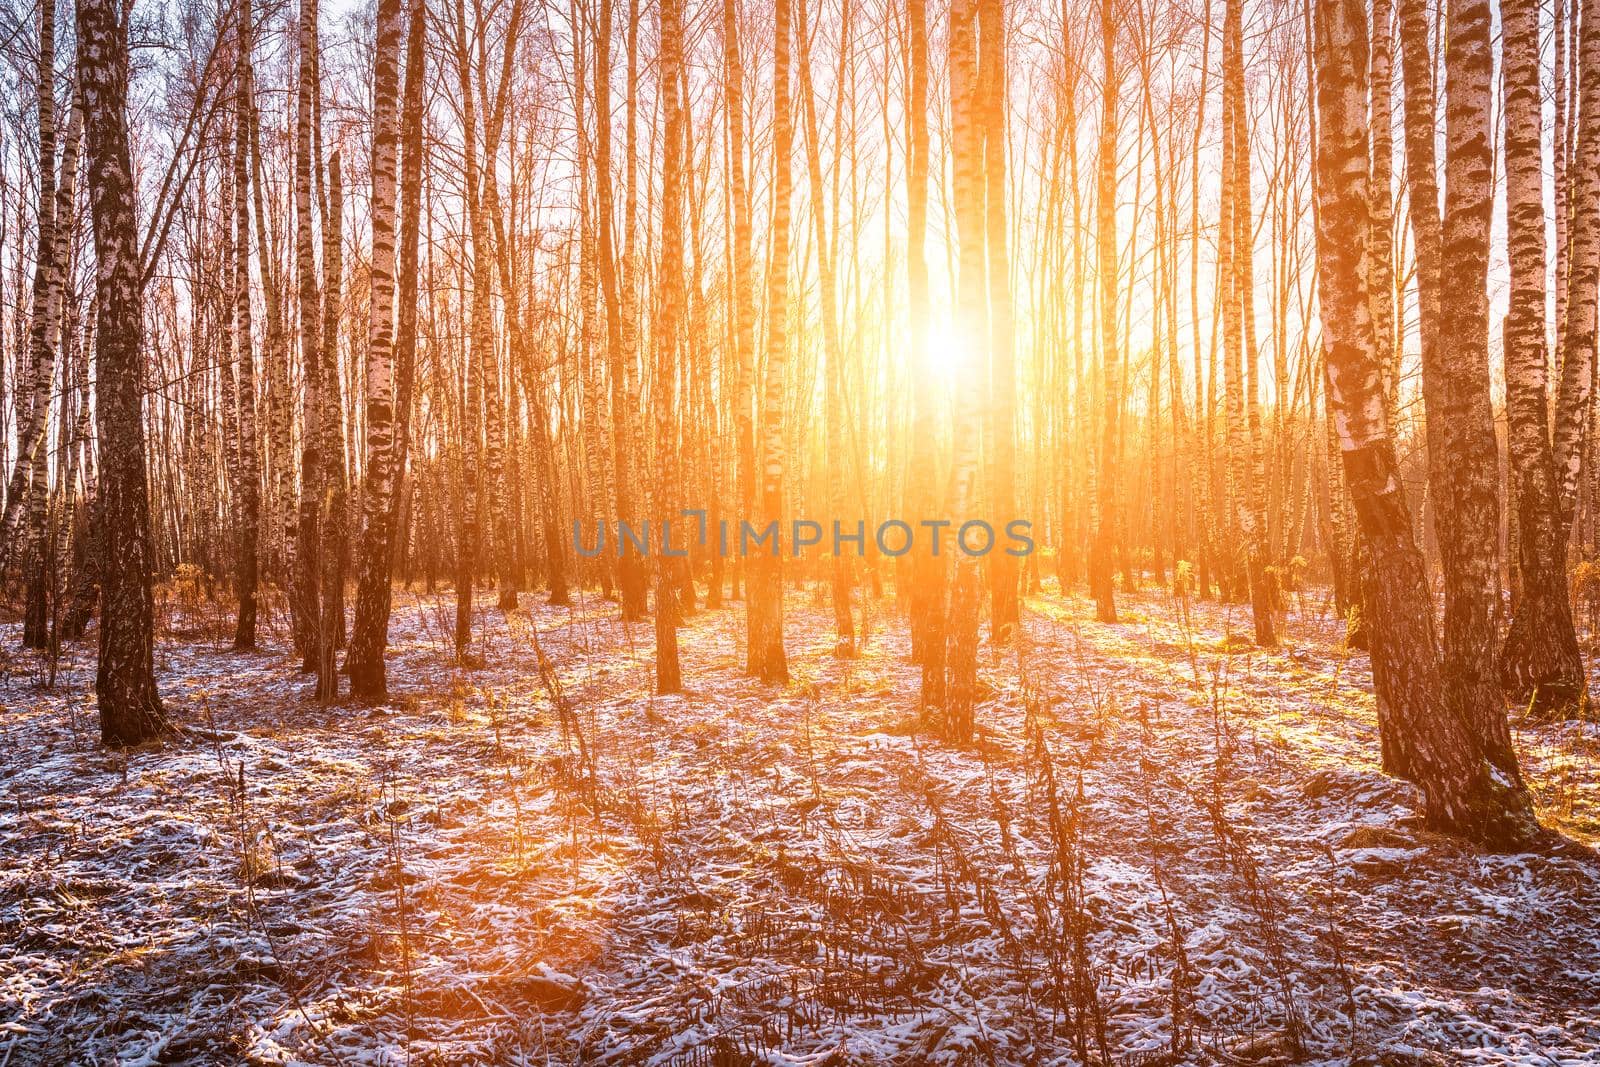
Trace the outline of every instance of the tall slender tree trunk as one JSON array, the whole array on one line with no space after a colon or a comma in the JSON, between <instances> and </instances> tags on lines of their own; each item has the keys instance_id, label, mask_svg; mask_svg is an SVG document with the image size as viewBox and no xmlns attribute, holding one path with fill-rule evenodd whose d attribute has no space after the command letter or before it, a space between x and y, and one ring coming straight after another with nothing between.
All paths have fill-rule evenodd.
<instances>
[{"instance_id":1,"label":"tall slender tree trunk","mask_svg":"<svg viewBox=\"0 0 1600 1067\"><path fill-rule=\"evenodd\" d=\"M744 71L738 33L737 0L723 0L724 89L727 130L727 166L729 183L731 252L734 360L733 402L737 476L737 501L734 524L754 517L756 500L756 458L754 408L754 358L756 314L752 282L751 242L752 236L750 197L746 176L746 152L744 102ZM749 571L743 560L738 568L741 576Z\"/></svg>"},{"instance_id":2,"label":"tall slender tree trunk","mask_svg":"<svg viewBox=\"0 0 1600 1067\"><path fill-rule=\"evenodd\" d=\"M1453 535L1439 538L1445 583L1444 670L1450 692L1495 766L1515 780L1517 773L1496 666L1499 613L1498 532L1499 524L1498 455L1489 390L1487 277L1493 202L1493 156L1490 118L1493 61L1488 0L1450 0L1446 46L1446 182L1442 261L1449 265L1448 284L1441 287L1440 314L1449 329L1440 333L1443 411L1428 411L1430 421L1442 419L1443 461L1451 481L1432 487L1434 497L1450 494L1455 514Z\"/></svg>"},{"instance_id":3,"label":"tall slender tree trunk","mask_svg":"<svg viewBox=\"0 0 1600 1067\"><path fill-rule=\"evenodd\" d=\"M940 448L936 429L937 403L934 388L937 370L928 345L929 289L925 251L929 157L928 112L928 38L925 0L907 0L908 26L908 197L907 269L913 361L912 434L907 473L908 493L913 520L935 519L938 506L937 472ZM921 699L924 709L943 706L945 687L945 607L946 573L944 563L919 539L913 550L910 600L912 655L922 666Z\"/></svg>"},{"instance_id":4,"label":"tall slender tree trunk","mask_svg":"<svg viewBox=\"0 0 1600 1067\"><path fill-rule=\"evenodd\" d=\"M1256 643L1264 647L1276 646L1274 593L1269 572L1269 534L1265 510L1264 436L1259 410L1254 318L1253 225L1251 166L1245 93L1241 0L1227 0L1224 19L1223 58L1224 190L1218 244L1222 268L1225 398L1225 413L1232 512L1229 529L1236 532L1251 600Z\"/></svg>"},{"instance_id":5,"label":"tall slender tree trunk","mask_svg":"<svg viewBox=\"0 0 1600 1067\"><path fill-rule=\"evenodd\" d=\"M1118 342L1117 288L1120 276L1116 217L1119 71L1116 50L1117 17L1116 0L1100 0L1103 66L1102 79L1103 94L1096 196L1096 253L1099 273L1101 381L1101 419L1089 570L1091 593L1095 601L1097 618L1102 622L1116 622L1113 557L1118 535L1119 470L1116 458L1122 400L1120 353Z\"/></svg>"},{"instance_id":6,"label":"tall slender tree trunk","mask_svg":"<svg viewBox=\"0 0 1600 1067\"><path fill-rule=\"evenodd\" d=\"M1393 424L1398 398L1401 349L1396 327L1394 272L1393 123L1393 32L1394 0L1372 0L1369 92L1372 140L1370 198L1372 210L1369 255L1369 295L1373 308L1373 321L1378 354L1382 362L1384 392Z\"/></svg>"},{"instance_id":7,"label":"tall slender tree trunk","mask_svg":"<svg viewBox=\"0 0 1600 1067\"><path fill-rule=\"evenodd\" d=\"M274 245L268 241L264 165L261 152L259 110L252 94L250 102L250 145L258 264L265 298L266 320L265 376L266 380L267 454L273 521L268 539L268 553L289 592L292 618L297 618L295 544L297 506L295 495L292 422L293 413L289 382L289 360L282 284Z\"/></svg>"},{"instance_id":8,"label":"tall slender tree trunk","mask_svg":"<svg viewBox=\"0 0 1600 1067\"><path fill-rule=\"evenodd\" d=\"M591 525L601 530L607 526L611 502L608 455L605 442L607 434L607 396L605 390L605 362L600 352L601 322L598 305L597 242L593 189L593 158L586 111L588 59L582 36L574 43L572 91L579 171L579 350L583 381L583 427L584 461ZM599 584L604 596L610 597L613 569L604 555L584 567L588 579ZM549 552L564 576L564 552L552 545ZM580 7L573 4L573 25L579 25ZM529 394L530 404L536 402L539 394Z\"/></svg>"},{"instance_id":9,"label":"tall slender tree trunk","mask_svg":"<svg viewBox=\"0 0 1600 1067\"><path fill-rule=\"evenodd\" d=\"M97 265L95 410L100 453L100 570L102 605L96 690L103 742L115 746L139 745L169 729L154 678L153 643L152 547L143 416L143 307L138 249L136 194L129 144L127 85L129 57L126 26L119 5L109 0L81 0L77 5L78 74L85 117L85 150Z\"/></svg>"},{"instance_id":10,"label":"tall slender tree trunk","mask_svg":"<svg viewBox=\"0 0 1600 1067\"><path fill-rule=\"evenodd\" d=\"M456 58L464 140L463 198L467 210L472 249L470 273L469 349L463 426L459 428L463 462L466 466L463 507L458 525L455 646L458 659L465 659L471 642L474 592L477 575L478 551L485 517L492 527L495 518L493 507L493 487L483 484L495 474L483 466L484 414L490 402L488 380L494 372L493 350L492 257L482 205L482 176L478 151L478 104L473 79L473 42L483 29L475 23L474 36L469 38L465 4L458 0L455 9Z\"/></svg>"},{"instance_id":11,"label":"tall slender tree trunk","mask_svg":"<svg viewBox=\"0 0 1600 1067\"><path fill-rule=\"evenodd\" d=\"M635 510L629 517L637 527L643 517L639 509L646 498L642 474L646 450L641 430L644 418L641 393L642 366L640 334L642 294L641 255L638 249L638 139L637 135L639 60L638 54L639 0L629 0L626 40L626 63L623 216L623 231L621 255L621 403L630 415L625 434L636 465L629 471L634 480L629 489L629 500ZM630 548L624 552L618 573L626 578L631 591L624 591L624 616L642 619L648 610L648 563L641 554Z\"/></svg>"},{"instance_id":12,"label":"tall slender tree trunk","mask_svg":"<svg viewBox=\"0 0 1600 1067\"><path fill-rule=\"evenodd\" d=\"M1504 0L1501 6L1503 41L1503 120L1506 178L1506 212L1510 291L1504 338L1509 453L1519 534L1517 542L1521 594L1517 599L1500 658L1501 680L1509 696L1540 714L1575 708L1584 696L1584 676L1566 586L1566 535L1560 523L1554 455L1547 428L1549 424L1546 341L1546 263L1540 71L1540 6L1537 0Z\"/></svg>"},{"instance_id":13,"label":"tall slender tree trunk","mask_svg":"<svg viewBox=\"0 0 1600 1067\"><path fill-rule=\"evenodd\" d=\"M295 155L296 267L299 291L299 324L302 377L301 477L297 516L293 536L295 544L291 602L295 607L295 635L304 670L317 669L321 639L319 516L326 479L323 467L322 392L323 382L321 294L317 279L313 235L313 173L320 169L320 162L313 158L316 86L317 0L301 0L299 32L299 76Z\"/></svg>"},{"instance_id":14,"label":"tall slender tree trunk","mask_svg":"<svg viewBox=\"0 0 1600 1067\"><path fill-rule=\"evenodd\" d=\"M834 245L828 230L825 206L826 202L815 100L811 74L810 33L805 0L794 0L798 12L796 32L799 52L798 78L806 140L806 158L810 189L810 205L818 260L825 367L825 406L824 455L830 471L830 502L833 520L843 521L844 468L848 465L843 446L843 348L839 333ZM836 629L835 653L847 658L855 655L855 633L849 585L848 562L843 552L833 552L831 563L831 587Z\"/></svg>"},{"instance_id":15,"label":"tall slender tree trunk","mask_svg":"<svg viewBox=\"0 0 1600 1067\"><path fill-rule=\"evenodd\" d=\"M49 645L49 598L47 530L50 492L48 443L58 349L61 343L61 313L75 198L67 167L76 165L77 114L75 110L59 180L56 168L55 74L54 63L55 14L53 0L43 0L40 6L40 41L38 70L39 200L28 366L27 421L19 421L19 453L9 489L0 548L0 557L10 556L9 546L21 542L25 598L23 646L42 650Z\"/></svg>"},{"instance_id":16,"label":"tall slender tree trunk","mask_svg":"<svg viewBox=\"0 0 1600 1067\"><path fill-rule=\"evenodd\" d=\"M612 0L599 0L598 30L595 37L594 76L595 143L594 168L597 204L599 274L606 315L608 368L611 381L613 478L616 497L615 516L619 526L617 541L619 553L618 580L623 620L636 622L644 617L647 605L644 562L637 552L624 546L619 524L638 524L634 508L633 470L636 461L633 425L634 414L629 384L631 356L624 319L618 241L614 233L611 149L610 56L612 25Z\"/></svg>"},{"instance_id":17,"label":"tall slender tree trunk","mask_svg":"<svg viewBox=\"0 0 1600 1067\"><path fill-rule=\"evenodd\" d=\"M238 535L236 584L239 603L234 639L235 649L254 649L256 640L261 495L260 491L261 471L257 429L256 368L250 281L250 136L253 99L251 75L253 52L253 15L250 0L241 0L239 11L238 54L235 75L235 120L234 175L236 204L234 249L235 261L234 297L237 340L234 357L238 386Z\"/></svg>"},{"instance_id":18,"label":"tall slender tree trunk","mask_svg":"<svg viewBox=\"0 0 1600 1067\"><path fill-rule=\"evenodd\" d=\"M986 370L987 310L983 126L977 52L978 0L957 0L951 5L948 58L951 105L952 189L957 231L957 296L953 327L962 361L954 370L960 385L954 403L952 435L954 450L949 496L950 520L958 532L969 521L978 520L978 482L981 471L983 424L982 379ZM946 697L942 733L952 742L967 743L975 731L973 709L977 691L977 651L981 595L981 569L978 558L965 552L949 537L944 549L955 557L948 624Z\"/></svg>"},{"instance_id":19,"label":"tall slender tree trunk","mask_svg":"<svg viewBox=\"0 0 1600 1067\"><path fill-rule=\"evenodd\" d=\"M679 560L668 553L686 550L687 536L675 547L669 543L667 522L678 514L680 468L674 407L677 402L677 365L683 321L683 225L685 152L684 105L681 93L683 34L681 0L659 0L660 51L658 56L659 86L663 116L663 155L658 312L652 340L655 351L654 374L651 389L656 447L655 505L662 522L662 541L655 558L656 693L680 693L682 686L676 630L679 624Z\"/></svg>"},{"instance_id":20,"label":"tall slender tree trunk","mask_svg":"<svg viewBox=\"0 0 1600 1067\"><path fill-rule=\"evenodd\" d=\"M33 557L35 540L31 535L31 514L27 538L20 537L25 505L44 489L33 484L38 458L44 452L49 426L50 392L54 374L55 350L52 329L55 319L55 302L61 298L54 279L57 194L55 96L55 12L52 0L41 0L39 7L39 44L37 69L38 159L39 185L31 317L26 365L18 356L18 451L7 487L4 512L0 520L0 565L9 565L12 546L26 544L25 569L37 571L39 561ZM27 366L25 385L21 367Z\"/></svg>"},{"instance_id":21,"label":"tall slender tree trunk","mask_svg":"<svg viewBox=\"0 0 1600 1067\"><path fill-rule=\"evenodd\" d=\"M790 88L791 0L776 0L776 27L773 86L773 157L772 226L767 294L767 353L762 387L760 451L761 488L757 511L760 524L772 523L774 538L770 555L763 546L751 549L747 598L747 670L766 683L787 682L789 676L783 638L782 567L780 552L786 455L785 379L788 353L788 282L792 179L791 170L792 132Z\"/></svg>"},{"instance_id":22,"label":"tall slender tree trunk","mask_svg":"<svg viewBox=\"0 0 1600 1067\"><path fill-rule=\"evenodd\" d=\"M980 111L983 135L985 220L987 248L989 331L989 386L990 496L988 507L995 530L1002 531L1016 516L1016 375L1007 211L1007 113L1008 93L1005 0L979 0L979 75ZM1020 621L1017 558L1001 548L988 553L991 602L991 634L995 645L1007 644Z\"/></svg>"},{"instance_id":23,"label":"tall slender tree trunk","mask_svg":"<svg viewBox=\"0 0 1600 1067\"><path fill-rule=\"evenodd\" d=\"M1452 482L1446 424L1445 355L1441 340L1443 232L1436 146L1437 121L1434 60L1430 44L1427 0L1399 0L1398 12L1404 96L1405 173L1417 279L1418 324L1424 405L1429 415L1425 423L1431 508L1436 536L1441 547L1455 545L1458 520L1455 497L1446 490ZM1413 772L1405 761L1403 743L1381 700L1378 708L1383 767L1391 773L1409 778ZM1370 573L1360 592L1364 599L1369 599ZM1382 640L1375 633L1369 641Z\"/></svg>"},{"instance_id":24,"label":"tall slender tree trunk","mask_svg":"<svg viewBox=\"0 0 1600 1067\"><path fill-rule=\"evenodd\" d=\"M399 520L407 495L406 480L410 450L418 332L419 251L423 168L425 164L423 137L423 100L426 59L425 49L427 9L425 0L410 0L405 79L400 117L401 165L400 188L401 214L398 287L398 311L395 344L395 439L390 529L398 554L403 557L407 524ZM391 585L383 583L381 597L385 605L378 614L387 619Z\"/></svg>"},{"instance_id":25,"label":"tall slender tree trunk","mask_svg":"<svg viewBox=\"0 0 1600 1067\"><path fill-rule=\"evenodd\" d=\"M1196 510L1199 519L1194 532L1198 542L1195 547L1197 588L1201 596L1209 595L1214 547L1210 536L1211 492L1211 411L1202 380L1202 306L1199 281L1200 250L1202 237L1200 220L1201 202L1201 151L1207 91L1211 74L1212 0L1203 0L1200 79L1190 160L1189 283L1191 334L1194 368L1194 417L1191 459L1199 468Z\"/></svg>"},{"instance_id":26,"label":"tall slender tree trunk","mask_svg":"<svg viewBox=\"0 0 1600 1067\"><path fill-rule=\"evenodd\" d=\"M1235 116L1242 106L1234 95L1243 91L1242 63L1237 55L1236 24L1240 21L1239 0L1225 0L1222 58L1223 74L1221 170L1217 247L1220 318L1222 327L1224 475L1226 507L1222 522L1223 541L1228 548L1223 563L1222 585L1236 590L1241 570L1248 570L1248 542L1246 536L1251 495L1248 432L1245 417L1242 299L1237 243L1242 232L1235 215L1251 212L1247 200L1242 205L1237 184L1240 125Z\"/></svg>"},{"instance_id":27,"label":"tall slender tree trunk","mask_svg":"<svg viewBox=\"0 0 1600 1067\"><path fill-rule=\"evenodd\" d=\"M34 349L36 376L34 380L33 412L44 411L41 433L48 437L48 412L53 403L53 368L60 363L63 395L67 393L67 367L77 310L67 311L67 283L76 218L77 181L83 120L81 95L74 91L73 107L64 142L59 178L55 185L50 247L40 251L49 268L48 296L45 304L44 345ZM51 571L65 562L48 552L49 498L49 454L42 441L33 451L25 537L26 580L27 588L23 640L24 647L48 648L52 626ZM62 434L68 429L63 405ZM36 324L29 341L40 337Z\"/></svg>"},{"instance_id":28,"label":"tall slender tree trunk","mask_svg":"<svg viewBox=\"0 0 1600 1067\"><path fill-rule=\"evenodd\" d=\"M1570 194L1574 208L1570 228L1570 262L1567 284L1566 321L1560 356L1560 385L1553 431L1553 452L1557 469L1560 528L1563 539L1570 533L1577 504L1584 438L1592 403L1596 363L1597 304L1600 300L1600 0L1581 0L1575 75L1578 82L1577 135Z\"/></svg>"},{"instance_id":29,"label":"tall slender tree trunk","mask_svg":"<svg viewBox=\"0 0 1600 1067\"><path fill-rule=\"evenodd\" d=\"M355 620L347 666L353 696L366 702L386 697L386 674L384 664L393 555L393 496L398 488L394 476L395 445L393 333L395 284L395 222L400 52L404 26L404 0L380 0L376 18L370 213L372 236L368 344L365 359L365 402L366 448Z\"/></svg>"},{"instance_id":30,"label":"tall slender tree trunk","mask_svg":"<svg viewBox=\"0 0 1600 1067\"><path fill-rule=\"evenodd\" d=\"M339 687L336 654L344 639L344 592L347 547L346 542L348 483L345 447L344 416L338 352L342 318L343 234L344 202L341 152L336 148L328 160L327 211L323 221L323 332L318 427L322 437L320 452L322 483L318 517L321 621L318 633L316 665L318 699L328 704L338 699Z\"/></svg>"}]
</instances>

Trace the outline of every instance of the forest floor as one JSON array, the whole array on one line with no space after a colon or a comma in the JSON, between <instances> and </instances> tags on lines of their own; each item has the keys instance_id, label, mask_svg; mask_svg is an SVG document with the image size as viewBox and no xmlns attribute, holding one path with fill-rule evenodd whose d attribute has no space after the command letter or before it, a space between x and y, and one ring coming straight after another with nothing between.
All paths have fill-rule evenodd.
<instances>
[{"instance_id":1,"label":"forest floor","mask_svg":"<svg viewBox=\"0 0 1600 1067\"><path fill-rule=\"evenodd\" d=\"M317 706L276 631L261 655L227 652L224 608L167 603L157 668L172 714L195 732L127 755L100 749L92 710L93 642L70 648L52 689L39 662L12 650L0 665L0 1063L615 1064L1172 1063L1573 1064L1600 1062L1600 874L1567 859L1480 853L1417 828L1412 791L1380 773L1367 659L1344 651L1320 598L1294 604L1280 651L1251 649L1244 609L1126 596L1121 624L1100 625L1080 598L1031 597L1020 647L983 650L979 742L955 749L920 733L903 623L876 602L860 658L835 659L830 614L809 591L791 593L786 616L793 683L769 689L742 675L740 606L697 614L682 634L686 695L652 697L652 634L593 597L578 608L485 612L477 670L452 662L452 594L398 597L387 707ZM1566 723L1517 731L1546 821L1585 841L1600 834L1600 725Z\"/></svg>"}]
</instances>

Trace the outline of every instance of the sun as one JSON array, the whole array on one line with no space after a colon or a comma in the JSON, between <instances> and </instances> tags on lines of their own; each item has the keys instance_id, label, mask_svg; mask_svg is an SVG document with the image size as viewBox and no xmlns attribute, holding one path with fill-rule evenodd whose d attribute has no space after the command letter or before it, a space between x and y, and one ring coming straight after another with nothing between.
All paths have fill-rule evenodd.
<instances>
[{"instance_id":1,"label":"sun","mask_svg":"<svg viewBox=\"0 0 1600 1067\"><path fill-rule=\"evenodd\" d=\"M942 383L947 385L956 381L964 371L965 357L957 330L947 317L938 317L932 322L923 339L926 349L926 365Z\"/></svg>"}]
</instances>

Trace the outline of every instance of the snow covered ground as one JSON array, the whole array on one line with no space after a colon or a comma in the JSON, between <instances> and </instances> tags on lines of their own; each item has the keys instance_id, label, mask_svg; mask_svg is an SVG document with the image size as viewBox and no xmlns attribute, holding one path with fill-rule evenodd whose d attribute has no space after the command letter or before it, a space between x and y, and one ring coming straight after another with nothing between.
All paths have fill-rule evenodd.
<instances>
[{"instance_id":1,"label":"snow covered ground","mask_svg":"<svg viewBox=\"0 0 1600 1067\"><path fill-rule=\"evenodd\" d=\"M317 707L276 632L264 654L231 654L202 610L170 619L158 664L172 714L196 732L150 750L118 755L97 746L91 645L70 649L53 689L10 627L0 629L0 1066L71 1063L549 1064L1199 1063L1576 1064L1600 1062L1600 873L1563 858L1483 855L1416 828L1411 790L1380 774L1365 656L1343 653L1315 597L1295 606L1283 651L1250 650L1242 610L1200 604L1188 616L1159 594L1128 599L1121 625L1096 624L1086 602L1052 595L1030 599L1022 647L983 651L979 744L955 750L921 733L902 623L874 602L862 657L835 660L829 614L809 591L791 593L787 614L793 684L770 690L742 676L741 607L697 614L683 634L685 697L653 698L650 628L624 630L610 604L486 614L479 670L450 661L451 595L399 597L388 707ZM1587 841L1600 832L1600 726L1569 723L1517 732L1546 820Z\"/></svg>"}]
</instances>

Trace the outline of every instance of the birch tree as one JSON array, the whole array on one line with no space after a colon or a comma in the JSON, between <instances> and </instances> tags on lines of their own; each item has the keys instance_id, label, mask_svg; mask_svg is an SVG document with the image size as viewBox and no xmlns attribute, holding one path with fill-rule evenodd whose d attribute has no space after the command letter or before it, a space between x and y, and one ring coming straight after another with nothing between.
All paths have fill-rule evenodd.
<instances>
[{"instance_id":1,"label":"birch tree","mask_svg":"<svg viewBox=\"0 0 1600 1067\"><path fill-rule=\"evenodd\" d=\"M955 0L950 9L948 68L951 106L950 139L952 162L951 194L956 222L957 278L953 328L961 361L957 370L965 382L977 383L986 370L987 302L983 133L978 65L978 0ZM977 688L977 652L981 589L978 558L963 552L959 544L947 544L945 549L954 559L947 633L947 669L942 733L959 744L970 740L974 731L973 710ZM980 390L975 386L958 391L953 408L953 452L949 498L949 520L958 532L967 522L977 520L978 480L981 471L983 413Z\"/></svg>"},{"instance_id":2,"label":"birch tree","mask_svg":"<svg viewBox=\"0 0 1600 1067\"><path fill-rule=\"evenodd\" d=\"M1116 210L1119 95L1116 0L1101 0L1102 110L1097 169L1095 243L1098 272L1100 342L1099 391L1100 422L1096 459L1096 479L1089 567L1090 590L1095 602L1098 621L1117 622L1114 581L1116 540L1118 535L1118 471L1116 455L1122 400L1117 289L1120 276Z\"/></svg>"},{"instance_id":3,"label":"birch tree","mask_svg":"<svg viewBox=\"0 0 1600 1067\"><path fill-rule=\"evenodd\" d=\"M911 512L919 521L933 518L938 499L935 476L939 465L934 386L936 372L929 347L928 326L929 288L925 250L928 198L929 140L927 120L928 104L928 38L925 0L907 0L908 133L907 156L907 270L912 355L914 362L911 440L908 459L907 492ZM930 547L915 545L910 575L910 619L912 655L921 665L921 701L925 710L942 705L945 691L945 568Z\"/></svg>"},{"instance_id":4,"label":"birch tree","mask_svg":"<svg viewBox=\"0 0 1600 1067\"><path fill-rule=\"evenodd\" d=\"M259 569L260 491L261 469L258 441L255 346L251 292L250 137L254 109L252 75L253 43L253 11L250 0L239 0L234 113L235 137L233 164L235 195L234 241L235 275L232 279L236 335L233 353L234 372L237 378L238 530L236 586L239 604L233 647L246 651L256 646Z\"/></svg>"},{"instance_id":5,"label":"birch tree","mask_svg":"<svg viewBox=\"0 0 1600 1067\"><path fill-rule=\"evenodd\" d=\"M660 51L658 56L659 86L663 118L663 157L658 312L652 339L655 355L652 395L657 464L654 501L663 526L655 562L655 627L656 649L655 692L677 694L682 688L677 636L679 622L678 561L669 542L670 518L679 512L679 453L674 415L678 354L683 318L683 218L685 153L684 102L681 96L683 30L680 0L659 0Z\"/></svg>"},{"instance_id":6,"label":"birch tree","mask_svg":"<svg viewBox=\"0 0 1600 1067\"><path fill-rule=\"evenodd\" d=\"M1537 0L1502 0L1505 197L1510 290L1503 345L1509 454L1518 533L1516 566L1520 575L1520 589L1500 657L1501 681L1510 697L1538 714L1576 707L1584 694L1584 673L1573 625L1566 578L1566 529L1561 523L1553 447L1549 436L1550 414L1546 343L1546 223L1544 207L1540 38L1540 6Z\"/></svg>"},{"instance_id":7,"label":"birch tree","mask_svg":"<svg viewBox=\"0 0 1600 1067\"><path fill-rule=\"evenodd\" d=\"M81 0L77 5L78 74L85 118L84 148L96 257L95 412L101 459L99 483L101 619L95 688L103 743L129 747L152 739L170 730L154 677L154 608L152 590L152 553L143 411L143 294L137 250L137 204L128 130L128 30L118 5L110 0Z\"/></svg>"},{"instance_id":8,"label":"birch tree","mask_svg":"<svg viewBox=\"0 0 1600 1067\"><path fill-rule=\"evenodd\" d=\"M365 365L366 453L355 621L347 663L352 695L361 700L381 700L386 694L386 673L384 664L393 550L392 541L393 498L396 492L393 333L395 278L395 224L397 145L399 130L400 52L405 19L402 0L381 0L377 12L373 86L373 125L370 210L372 237L369 328Z\"/></svg>"},{"instance_id":9,"label":"birch tree","mask_svg":"<svg viewBox=\"0 0 1600 1067\"><path fill-rule=\"evenodd\" d=\"M792 133L790 82L792 0L776 0L773 89L773 145L772 216L767 294L767 336L765 368L761 388L760 493L756 508L759 523L773 523L773 537L780 537L784 511L784 481L787 462L785 377L788 354L788 284L792 181L791 167ZM787 682L789 676L783 636L782 565L778 541L774 539L770 553L762 546L751 550L747 596L747 671L767 683Z\"/></svg>"}]
</instances>

